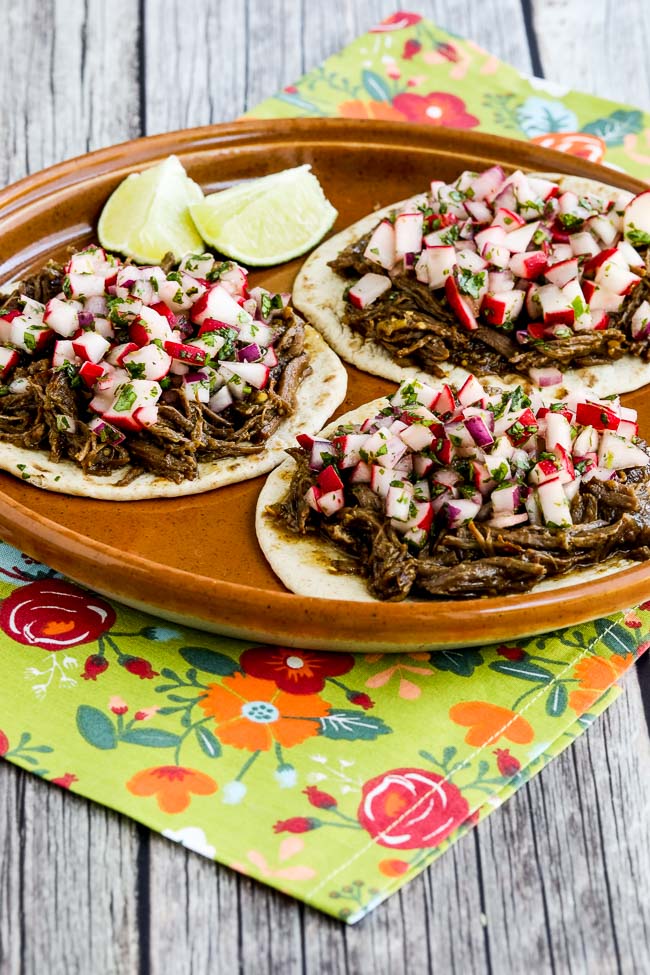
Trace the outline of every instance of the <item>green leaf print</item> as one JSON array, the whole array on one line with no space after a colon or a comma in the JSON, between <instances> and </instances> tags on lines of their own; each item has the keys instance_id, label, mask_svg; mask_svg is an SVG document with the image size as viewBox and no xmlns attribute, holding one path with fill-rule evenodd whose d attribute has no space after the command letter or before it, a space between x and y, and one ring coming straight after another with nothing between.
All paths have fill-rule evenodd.
<instances>
[{"instance_id":1,"label":"green leaf print","mask_svg":"<svg viewBox=\"0 0 650 975\"><path fill-rule=\"evenodd\" d=\"M199 726L195 728L195 734L199 745L206 756L215 759L220 757L222 751L220 743L214 734L205 727Z\"/></svg>"},{"instance_id":2,"label":"green leaf print","mask_svg":"<svg viewBox=\"0 0 650 975\"><path fill-rule=\"evenodd\" d=\"M433 667L441 671L448 671L462 677L471 677L476 667L480 666L483 662L483 658L480 651L469 649L464 651L452 650L435 651L431 655L430 661Z\"/></svg>"},{"instance_id":3,"label":"green leaf print","mask_svg":"<svg viewBox=\"0 0 650 975\"><path fill-rule=\"evenodd\" d=\"M490 669L499 673L525 680L532 682L549 683L553 680L553 675L551 671L527 660L521 661L510 661L504 660L489 664Z\"/></svg>"},{"instance_id":4,"label":"green leaf print","mask_svg":"<svg viewBox=\"0 0 650 975\"><path fill-rule=\"evenodd\" d=\"M134 728L126 731L121 735L120 740L127 743L147 747L154 747L163 748L176 747L180 741L180 736L174 733L165 730L145 727L146 728Z\"/></svg>"},{"instance_id":5,"label":"green leaf print","mask_svg":"<svg viewBox=\"0 0 650 975\"><path fill-rule=\"evenodd\" d=\"M635 653L637 649L637 643L632 631L619 624L613 624L606 619L599 619L594 622L596 632L604 645L615 654L619 656L624 656Z\"/></svg>"},{"instance_id":6,"label":"green leaf print","mask_svg":"<svg viewBox=\"0 0 650 975\"><path fill-rule=\"evenodd\" d=\"M546 700L546 713L551 717L559 717L565 712L568 702L568 692L565 684L559 683L552 687Z\"/></svg>"},{"instance_id":7,"label":"green leaf print","mask_svg":"<svg viewBox=\"0 0 650 975\"><path fill-rule=\"evenodd\" d=\"M117 747L117 735L112 722L101 710L87 705L82 705L77 709L76 721L79 732L87 743L101 750L109 750Z\"/></svg>"},{"instance_id":8,"label":"green leaf print","mask_svg":"<svg viewBox=\"0 0 650 975\"><path fill-rule=\"evenodd\" d=\"M375 740L378 736L391 733L392 729L385 724L382 719L357 712L353 710L339 709L337 710L330 710L328 714L320 719L320 735L329 739L340 740Z\"/></svg>"},{"instance_id":9,"label":"green leaf print","mask_svg":"<svg viewBox=\"0 0 650 975\"><path fill-rule=\"evenodd\" d=\"M190 646L180 648L180 654L191 666L208 673L220 676L230 676L239 669L238 663L230 657L206 648Z\"/></svg>"},{"instance_id":10,"label":"green leaf print","mask_svg":"<svg viewBox=\"0 0 650 975\"><path fill-rule=\"evenodd\" d=\"M392 99L392 94L387 85L386 81L379 75L369 70L365 69L362 74L362 82L367 92L373 101L386 102L390 103Z\"/></svg>"},{"instance_id":11,"label":"green leaf print","mask_svg":"<svg viewBox=\"0 0 650 975\"><path fill-rule=\"evenodd\" d=\"M641 112L637 110L630 111L616 110L607 117L598 119L587 124L582 128L582 132L595 135L603 139L608 146L618 146L623 145L625 136L629 134L635 134L641 131L643 127L643 117Z\"/></svg>"}]
</instances>

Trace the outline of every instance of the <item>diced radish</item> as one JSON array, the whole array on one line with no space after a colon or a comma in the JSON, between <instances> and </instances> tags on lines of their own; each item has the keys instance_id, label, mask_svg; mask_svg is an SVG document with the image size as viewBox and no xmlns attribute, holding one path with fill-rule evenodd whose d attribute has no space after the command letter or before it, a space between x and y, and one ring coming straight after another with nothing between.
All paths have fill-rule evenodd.
<instances>
[{"instance_id":1,"label":"diced radish","mask_svg":"<svg viewBox=\"0 0 650 975\"><path fill-rule=\"evenodd\" d=\"M366 434L346 434L341 436L334 438L333 443L340 459L339 466L343 469L353 467L357 465L361 459L361 450L363 449L368 438Z\"/></svg>"},{"instance_id":2,"label":"diced radish","mask_svg":"<svg viewBox=\"0 0 650 975\"><path fill-rule=\"evenodd\" d=\"M417 379L403 381L395 392L390 397L390 401L395 407L407 406L417 403L429 409L433 408L439 398L440 392Z\"/></svg>"},{"instance_id":3,"label":"diced radish","mask_svg":"<svg viewBox=\"0 0 650 975\"><path fill-rule=\"evenodd\" d=\"M53 338L55 333L47 326L38 324L33 320L28 318L23 315L19 315L13 319L11 323L10 342L24 351L32 353L38 351L47 345Z\"/></svg>"},{"instance_id":4,"label":"diced radish","mask_svg":"<svg viewBox=\"0 0 650 975\"><path fill-rule=\"evenodd\" d=\"M261 363L241 362L243 363L227 362L221 362L220 370L230 382L232 376L237 376L242 382L259 389L263 389L268 382L269 368Z\"/></svg>"},{"instance_id":5,"label":"diced radish","mask_svg":"<svg viewBox=\"0 0 650 975\"><path fill-rule=\"evenodd\" d=\"M570 281L578 277L579 270L578 259L575 257L567 260L559 262L546 269L545 276L548 282L562 288Z\"/></svg>"},{"instance_id":6,"label":"diced radish","mask_svg":"<svg viewBox=\"0 0 650 975\"><path fill-rule=\"evenodd\" d=\"M547 269L547 261L546 256L543 251L532 251L524 253L518 253L512 254L508 266L515 276L528 280L532 280L541 276Z\"/></svg>"},{"instance_id":7,"label":"diced radish","mask_svg":"<svg viewBox=\"0 0 650 975\"><path fill-rule=\"evenodd\" d=\"M585 223L585 228L595 234L602 242L606 246L612 246L616 240L618 233L612 223L603 216L599 215L595 215L590 217Z\"/></svg>"},{"instance_id":8,"label":"diced radish","mask_svg":"<svg viewBox=\"0 0 650 975\"><path fill-rule=\"evenodd\" d=\"M168 321L166 317L153 310L153 308L142 306L139 314L131 323L129 327L129 335L132 341L141 346L145 345L158 339L164 342L172 339L172 332Z\"/></svg>"},{"instance_id":9,"label":"diced radish","mask_svg":"<svg viewBox=\"0 0 650 975\"><path fill-rule=\"evenodd\" d=\"M371 466L367 463L361 460L352 469L349 476L349 483L370 483L371 479Z\"/></svg>"},{"instance_id":10,"label":"diced radish","mask_svg":"<svg viewBox=\"0 0 650 975\"><path fill-rule=\"evenodd\" d=\"M403 442L414 452L418 452L431 446L435 438L435 436L430 427L417 423L408 427L399 435Z\"/></svg>"},{"instance_id":11,"label":"diced radish","mask_svg":"<svg viewBox=\"0 0 650 975\"><path fill-rule=\"evenodd\" d=\"M94 363L99 363L109 349L110 345L109 341L99 334L95 332L85 332L78 338L72 340L73 351L82 359Z\"/></svg>"},{"instance_id":12,"label":"diced radish","mask_svg":"<svg viewBox=\"0 0 650 975\"><path fill-rule=\"evenodd\" d=\"M525 226L525 220L518 213L506 208L498 208L492 222L492 226L502 228L508 233Z\"/></svg>"},{"instance_id":13,"label":"diced radish","mask_svg":"<svg viewBox=\"0 0 650 975\"><path fill-rule=\"evenodd\" d=\"M421 211L414 212L400 213L396 218L394 226L395 234L395 259L399 260L409 253L418 253L422 250L423 215Z\"/></svg>"},{"instance_id":14,"label":"diced radish","mask_svg":"<svg viewBox=\"0 0 650 975\"><path fill-rule=\"evenodd\" d=\"M606 431L604 430L616 431L620 422L620 418L611 408L600 403L587 402L578 403L576 409L576 422L582 426L591 426L598 431Z\"/></svg>"},{"instance_id":15,"label":"diced radish","mask_svg":"<svg viewBox=\"0 0 650 975\"><path fill-rule=\"evenodd\" d=\"M193 323L200 325L208 318L213 319L226 325L240 328L242 325L252 322L252 316L240 306L233 296L221 283L213 286L203 293L193 305L190 313Z\"/></svg>"},{"instance_id":16,"label":"diced radish","mask_svg":"<svg viewBox=\"0 0 650 975\"><path fill-rule=\"evenodd\" d=\"M612 291L602 286L596 286L589 301L589 307L591 311L617 312L623 304L624 296L616 294Z\"/></svg>"},{"instance_id":17,"label":"diced radish","mask_svg":"<svg viewBox=\"0 0 650 975\"><path fill-rule=\"evenodd\" d=\"M19 355L16 350L2 347L0 347L0 379L4 380L18 363L19 359Z\"/></svg>"},{"instance_id":18,"label":"diced radish","mask_svg":"<svg viewBox=\"0 0 650 975\"><path fill-rule=\"evenodd\" d=\"M467 300L461 293L454 275L450 274L446 279L445 288L446 297L452 309L456 315L462 326L468 330L475 330L479 327L474 314Z\"/></svg>"},{"instance_id":19,"label":"diced radish","mask_svg":"<svg viewBox=\"0 0 650 975\"><path fill-rule=\"evenodd\" d=\"M488 262L477 254L467 249L462 249L456 253L456 259L458 266L462 269L468 270L474 274L478 273L486 269Z\"/></svg>"},{"instance_id":20,"label":"diced radish","mask_svg":"<svg viewBox=\"0 0 650 975\"><path fill-rule=\"evenodd\" d=\"M107 421L121 428L134 431L142 428L143 424L136 417L136 411L143 407L155 406L162 391L159 383L142 379L135 379L117 387L111 394L112 404L103 414ZM95 400L99 399L96 395Z\"/></svg>"},{"instance_id":21,"label":"diced radish","mask_svg":"<svg viewBox=\"0 0 650 975\"><path fill-rule=\"evenodd\" d=\"M500 293L488 293L484 296L481 306L481 312L489 323L496 326L508 325L515 321L521 312L525 296L523 291L513 290Z\"/></svg>"},{"instance_id":22,"label":"diced radish","mask_svg":"<svg viewBox=\"0 0 650 975\"><path fill-rule=\"evenodd\" d=\"M226 385L221 387L218 391L211 396L208 402L209 407L213 412L218 413L222 412L235 401L227 385Z\"/></svg>"},{"instance_id":23,"label":"diced radish","mask_svg":"<svg viewBox=\"0 0 650 975\"><path fill-rule=\"evenodd\" d=\"M624 238L634 247L645 247L650 245L650 191L644 191L625 206L624 219Z\"/></svg>"},{"instance_id":24,"label":"diced radish","mask_svg":"<svg viewBox=\"0 0 650 975\"><path fill-rule=\"evenodd\" d=\"M396 262L396 253L395 230L394 225L387 220L383 220L372 233L364 253L366 259L381 266L387 270L392 269Z\"/></svg>"},{"instance_id":25,"label":"diced radish","mask_svg":"<svg viewBox=\"0 0 650 975\"><path fill-rule=\"evenodd\" d=\"M624 295L639 282L640 277L632 272L623 268L616 262L609 260L601 265L596 272L595 279L596 283L606 289L613 292L618 295Z\"/></svg>"},{"instance_id":26,"label":"diced radish","mask_svg":"<svg viewBox=\"0 0 650 975\"><path fill-rule=\"evenodd\" d=\"M572 525L572 521L569 504L561 480L557 477L539 485L536 490L543 517L546 524L553 527L564 527Z\"/></svg>"},{"instance_id":27,"label":"diced radish","mask_svg":"<svg viewBox=\"0 0 650 975\"><path fill-rule=\"evenodd\" d=\"M619 470L642 466L647 467L650 463L650 458L641 447L624 438L619 436L609 428L602 433L598 454L598 465L607 470Z\"/></svg>"},{"instance_id":28,"label":"diced radish","mask_svg":"<svg viewBox=\"0 0 650 975\"><path fill-rule=\"evenodd\" d=\"M171 356L165 351L154 344L150 344L128 352L122 356L120 364L135 378L141 378L149 380L160 380L168 374L172 361Z\"/></svg>"},{"instance_id":29,"label":"diced radish","mask_svg":"<svg viewBox=\"0 0 650 975\"><path fill-rule=\"evenodd\" d=\"M383 294L391 289L392 283L389 277L370 272L365 274L348 292L348 300L357 308L362 309L368 306Z\"/></svg>"},{"instance_id":30,"label":"diced radish","mask_svg":"<svg viewBox=\"0 0 650 975\"><path fill-rule=\"evenodd\" d=\"M248 291L248 274L246 270L234 262L226 262L226 264L220 266L218 275L219 281L234 297L247 297Z\"/></svg>"},{"instance_id":31,"label":"diced radish","mask_svg":"<svg viewBox=\"0 0 650 975\"><path fill-rule=\"evenodd\" d=\"M457 263L456 250L453 246L447 245L429 247L423 252L422 259L426 264L428 286L435 289L444 287L447 279Z\"/></svg>"},{"instance_id":32,"label":"diced radish","mask_svg":"<svg viewBox=\"0 0 650 975\"><path fill-rule=\"evenodd\" d=\"M527 522L529 519L528 513L522 513L518 514L502 514L493 516L485 523L494 528L505 528L510 527Z\"/></svg>"},{"instance_id":33,"label":"diced radish","mask_svg":"<svg viewBox=\"0 0 650 975\"><path fill-rule=\"evenodd\" d=\"M468 499L454 499L446 503L443 509L449 529L454 529L474 519L479 513L481 509L481 504Z\"/></svg>"},{"instance_id":34,"label":"diced radish","mask_svg":"<svg viewBox=\"0 0 650 975\"><path fill-rule=\"evenodd\" d=\"M312 485L305 494L304 497L310 507L317 512L321 512L319 501L322 495L322 493L316 485Z\"/></svg>"},{"instance_id":35,"label":"diced radish","mask_svg":"<svg viewBox=\"0 0 650 975\"><path fill-rule=\"evenodd\" d=\"M560 413L551 411L546 416L546 427L545 440L546 448L549 452L553 452L558 446L563 448L566 452L571 452L572 440L571 423Z\"/></svg>"},{"instance_id":36,"label":"diced radish","mask_svg":"<svg viewBox=\"0 0 650 975\"><path fill-rule=\"evenodd\" d=\"M506 238L506 232L504 228L500 226L491 225L475 234L474 239L479 252L482 252L487 245L504 245Z\"/></svg>"},{"instance_id":37,"label":"diced radish","mask_svg":"<svg viewBox=\"0 0 650 975\"><path fill-rule=\"evenodd\" d=\"M318 500L319 510L327 517L331 516L344 507L344 494L343 489L321 494Z\"/></svg>"},{"instance_id":38,"label":"diced radish","mask_svg":"<svg viewBox=\"0 0 650 975\"><path fill-rule=\"evenodd\" d=\"M412 486L407 482L401 482L397 481L390 485L386 494L385 505L385 510L388 517L396 519L400 521L407 521L409 517L412 494L407 489L407 483L412 492Z\"/></svg>"},{"instance_id":39,"label":"diced radish","mask_svg":"<svg viewBox=\"0 0 650 975\"><path fill-rule=\"evenodd\" d=\"M376 464L371 464L371 473L370 486L372 491L381 497L386 497L392 481L400 478L397 471L389 468L380 466Z\"/></svg>"},{"instance_id":40,"label":"diced radish","mask_svg":"<svg viewBox=\"0 0 650 975\"><path fill-rule=\"evenodd\" d=\"M626 240L623 240L618 242L616 249L619 254L623 257L628 267L633 267L643 269L644 267L644 260L636 249Z\"/></svg>"},{"instance_id":41,"label":"diced radish","mask_svg":"<svg viewBox=\"0 0 650 975\"><path fill-rule=\"evenodd\" d=\"M540 287L537 293L540 301L545 325L550 325L561 324L572 325L575 318L575 313L573 308L561 291L556 285L551 284Z\"/></svg>"},{"instance_id":42,"label":"diced radish","mask_svg":"<svg viewBox=\"0 0 650 975\"><path fill-rule=\"evenodd\" d=\"M79 375L88 387L92 388L98 380L102 378L106 374L103 365L86 360L81 365L79 369Z\"/></svg>"},{"instance_id":43,"label":"diced radish","mask_svg":"<svg viewBox=\"0 0 650 975\"><path fill-rule=\"evenodd\" d=\"M213 269L215 261L214 257L208 253L202 254L187 254L183 256L178 269L200 279L206 279L208 275Z\"/></svg>"},{"instance_id":44,"label":"diced radish","mask_svg":"<svg viewBox=\"0 0 650 975\"><path fill-rule=\"evenodd\" d=\"M65 300L57 298L52 298L46 304L42 322L66 339L77 331L79 326L76 307Z\"/></svg>"},{"instance_id":45,"label":"diced radish","mask_svg":"<svg viewBox=\"0 0 650 975\"><path fill-rule=\"evenodd\" d=\"M506 484L498 486L492 493L490 499L495 514L514 514L521 501L521 488L519 484Z\"/></svg>"},{"instance_id":46,"label":"diced radish","mask_svg":"<svg viewBox=\"0 0 650 975\"><path fill-rule=\"evenodd\" d=\"M521 253L525 252L532 241L539 227L539 221L534 221L510 232L506 234L504 243L512 253Z\"/></svg>"},{"instance_id":47,"label":"diced radish","mask_svg":"<svg viewBox=\"0 0 650 975\"><path fill-rule=\"evenodd\" d=\"M204 365L208 357L208 353L195 345L168 340L163 343L163 347L166 353L174 359L179 360L185 364L199 365Z\"/></svg>"},{"instance_id":48,"label":"diced radish","mask_svg":"<svg viewBox=\"0 0 650 975\"><path fill-rule=\"evenodd\" d=\"M570 235L570 244L572 251L575 256L581 256L594 257L600 252L600 248L592 235L587 231L582 231L578 233Z\"/></svg>"},{"instance_id":49,"label":"diced radish","mask_svg":"<svg viewBox=\"0 0 650 975\"><path fill-rule=\"evenodd\" d=\"M335 468L330 464L321 470L317 478L317 483L321 490L326 493L344 488L343 482Z\"/></svg>"},{"instance_id":50,"label":"diced radish","mask_svg":"<svg viewBox=\"0 0 650 975\"><path fill-rule=\"evenodd\" d=\"M638 307L632 316L630 322L630 327L633 338L638 339L646 338L650 333L650 303L645 299Z\"/></svg>"},{"instance_id":51,"label":"diced radish","mask_svg":"<svg viewBox=\"0 0 650 975\"><path fill-rule=\"evenodd\" d=\"M599 251L597 254L585 261L582 268L583 277L588 277L594 274L601 265L615 257L618 253L616 249L612 247Z\"/></svg>"},{"instance_id":52,"label":"diced radish","mask_svg":"<svg viewBox=\"0 0 650 975\"><path fill-rule=\"evenodd\" d=\"M95 416L88 421L88 428L97 436L100 441L114 444L118 444L124 441L125 435L119 430L108 423L101 416Z\"/></svg>"},{"instance_id":53,"label":"diced radish","mask_svg":"<svg viewBox=\"0 0 650 975\"><path fill-rule=\"evenodd\" d=\"M66 294L73 298L81 298L105 294L105 281L104 277L90 273L70 273L66 275L65 281L67 284L65 288Z\"/></svg>"},{"instance_id":54,"label":"diced radish","mask_svg":"<svg viewBox=\"0 0 650 975\"><path fill-rule=\"evenodd\" d=\"M503 169L497 165L489 168L476 176L472 182L471 187L473 195L472 199L479 201L487 200L490 201L494 198L502 187L505 181L505 175Z\"/></svg>"},{"instance_id":55,"label":"diced radish","mask_svg":"<svg viewBox=\"0 0 650 975\"><path fill-rule=\"evenodd\" d=\"M464 200L465 207L474 222L480 225L490 223L492 219L492 212L489 206L481 200L474 199L470 200Z\"/></svg>"},{"instance_id":56,"label":"diced radish","mask_svg":"<svg viewBox=\"0 0 650 975\"><path fill-rule=\"evenodd\" d=\"M471 406L478 402L482 402L486 394L483 387L476 377L470 374L459 389L457 395L458 403L462 406L466 407Z\"/></svg>"},{"instance_id":57,"label":"diced radish","mask_svg":"<svg viewBox=\"0 0 650 975\"><path fill-rule=\"evenodd\" d=\"M530 367L529 372L530 378L534 384L540 387L547 387L557 385L563 381L563 374L556 367L548 367L540 368Z\"/></svg>"}]
</instances>

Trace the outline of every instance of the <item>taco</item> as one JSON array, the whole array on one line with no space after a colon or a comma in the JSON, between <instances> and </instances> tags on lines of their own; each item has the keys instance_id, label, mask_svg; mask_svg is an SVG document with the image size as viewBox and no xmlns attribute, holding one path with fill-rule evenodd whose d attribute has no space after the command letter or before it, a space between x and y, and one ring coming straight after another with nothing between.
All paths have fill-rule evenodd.
<instances>
[{"instance_id":1,"label":"taco","mask_svg":"<svg viewBox=\"0 0 650 975\"><path fill-rule=\"evenodd\" d=\"M233 262L218 263L211 255L189 255L178 265L140 267L124 263L96 246L74 254L65 267L51 264L0 302L0 467L38 487L58 492L119 501L195 494L269 472L301 429L318 430L344 398L347 380L343 365L321 337L294 312L287 295L247 288L246 272Z\"/></svg>"},{"instance_id":2,"label":"taco","mask_svg":"<svg viewBox=\"0 0 650 975\"><path fill-rule=\"evenodd\" d=\"M586 384L599 396L633 390L650 381L650 191L639 196L582 178L545 174L504 173L498 165L480 174L465 172L452 184L434 181L429 192L372 213L321 245L304 264L294 285L294 302L340 355L361 369L395 381L416 376L444 378L460 385L469 373L499 377L506 382L578 388Z\"/></svg>"},{"instance_id":3,"label":"taco","mask_svg":"<svg viewBox=\"0 0 650 975\"><path fill-rule=\"evenodd\" d=\"M378 399L338 419L318 436L301 436L289 459L269 476L258 500L256 522L258 541L273 570L289 589L299 594L353 600L458 599L504 595L571 584L650 557L650 457L647 445L639 440L635 411L622 407L618 399L597 400L589 390L569 394L564 402L545 403L539 390L527 395L522 388L493 391L471 375L457 392L446 384L438 391L416 379L404 382L389 399Z\"/></svg>"}]
</instances>

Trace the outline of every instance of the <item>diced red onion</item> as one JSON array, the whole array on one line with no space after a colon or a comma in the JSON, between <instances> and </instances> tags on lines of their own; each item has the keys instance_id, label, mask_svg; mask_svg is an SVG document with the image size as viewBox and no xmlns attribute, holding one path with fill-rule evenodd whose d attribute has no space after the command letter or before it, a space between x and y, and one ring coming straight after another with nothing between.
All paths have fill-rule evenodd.
<instances>
[{"instance_id":1,"label":"diced red onion","mask_svg":"<svg viewBox=\"0 0 650 975\"><path fill-rule=\"evenodd\" d=\"M563 381L563 375L561 371L554 367L536 368L531 366L529 373L531 379L536 386L545 387L556 385Z\"/></svg>"},{"instance_id":2,"label":"diced red onion","mask_svg":"<svg viewBox=\"0 0 650 975\"><path fill-rule=\"evenodd\" d=\"M239 362L249 362L256 361L261 358L262 354L260 347L256 343L252 343L237 351L237 358Z\"/></svg>"}]
</instances>

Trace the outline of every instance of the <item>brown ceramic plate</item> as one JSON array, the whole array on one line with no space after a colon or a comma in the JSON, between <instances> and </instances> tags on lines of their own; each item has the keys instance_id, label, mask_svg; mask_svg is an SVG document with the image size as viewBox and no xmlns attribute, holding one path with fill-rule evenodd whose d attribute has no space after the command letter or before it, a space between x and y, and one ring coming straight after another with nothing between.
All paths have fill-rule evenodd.
<instances>
[{"instance_id":1,"label":"brown ceramic plate","mask_svg":"<svg viewBox=\"0 0 650 975\"><path fill-rule=\"evenodd\" d=\"M0 533L5 540L87 586L158 615L233 636L310 648L404 651L505 640L589 620L636 603L650 594L650 565L639 565L597 581L534 594L462 602L354 603L298 597L284 590L262 557L254 533L254 507L261 479L186 498L119 503L76 498L45 492L0 471ZM425 188L433 177L451 180L464 168L481 169L493 164L582 175L638 192L647 187L628 176L521 142L474 133L390 123L303 119L239 123L172 133L127 143L72 160L30 177L0 192L0 284L40 267L49 257L62 258L67 247L93 241L95 224L107 196L125 176L174 152L206 191L309 161L339 213L336 231L372 210ZM390 390L389 383L350 368L349 392L341 413ZM299 260L279 268L255 273L254 280L276 290L290 290ZM626 396L623 402L638 409L642 434L650 440L650 410L642 392Z\"/></svg>"}]
</instances>

